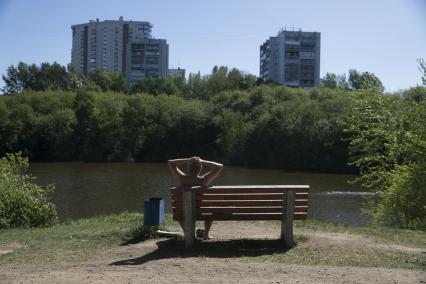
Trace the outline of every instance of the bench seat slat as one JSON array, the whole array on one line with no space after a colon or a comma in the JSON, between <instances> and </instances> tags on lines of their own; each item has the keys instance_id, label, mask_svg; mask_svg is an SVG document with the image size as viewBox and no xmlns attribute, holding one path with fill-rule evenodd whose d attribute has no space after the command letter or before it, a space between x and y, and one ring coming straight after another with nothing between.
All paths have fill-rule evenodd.
<instances>
[{"instance_id":1,"label":"bench seat slat","mask_svg":"<svg viewBox=\"0 0 426 284\"><path fill-rule=\"evenodd\" d=\"M282 211L282 207L275 206L273 207L200 207L196 208L196 212L199 213L281 213ZM308 207L306 206L296 206L294 212L307 212ZM182 208L173 208L173 213L178 215L183 214L182 212Z\"/></svg>"},{"instance_id":2,"label":"bench seat slat","mask_svg":"<svg viewBox=\"0 0 426 284\"><path fill-rule=\"evenodd\" d=\"M252 200L248 200L250 201L244 200L222 201L212 201L208 200L210 201L203 201L197 202L197 207L217 206L226 207L237 207L258 206L282 206L282 201L278 200L258 200L260 201ZM181 204L180 204L175 207L181 207Z\"/></svg>"},{"instance_id":3,"label":"bench seat slat","mask_svg":"<svg viewBox=\"0 0 426 284\"><path fill-rule=\"evenodd\" d=\"M282 212L282 207L202 207L196 209L196 213L278 213Z\"/></svg>"},{"instance_id":4,"label":"bench seat slat","mask_svg":"<svg viewBox=\"0 0 426 284\"><path fill-rule=\"evenodd\" d=\"M282 207L201 207L196 209L197 214L198 213L282 213ZM295 212L307 212L307 206L297 206L299 207L295 207Z\"/></svg>"}]
</instances>

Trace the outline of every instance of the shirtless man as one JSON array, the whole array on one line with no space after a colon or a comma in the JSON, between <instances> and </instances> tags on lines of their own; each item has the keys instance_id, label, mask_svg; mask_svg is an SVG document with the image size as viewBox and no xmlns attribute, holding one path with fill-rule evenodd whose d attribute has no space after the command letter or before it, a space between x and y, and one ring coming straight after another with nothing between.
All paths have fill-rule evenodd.
<instances>
[{"instance_id":1,"label":"shirtless man","mask_svg":"<svg viewBox=\"0 0 426 284\"><path fill-rule=\"evenodd\" d=\"M168 161L168 165L170 170L172 174L177 180L181 185L195 186L197 185L204 186L208 186L219 174L223 168L222 164L210 161L203 160L198 157L191 157L193 158L176 159ZM205 221L204 225L205 229L202 237L205 239L210 239L209 231L212 225L212 221ZM208 168L207 173L201 174L203 167ZM186 173L178 167L186 165ZM179 221L180 224L183 229L183 222Z\"/></svg>"}]
</instances>

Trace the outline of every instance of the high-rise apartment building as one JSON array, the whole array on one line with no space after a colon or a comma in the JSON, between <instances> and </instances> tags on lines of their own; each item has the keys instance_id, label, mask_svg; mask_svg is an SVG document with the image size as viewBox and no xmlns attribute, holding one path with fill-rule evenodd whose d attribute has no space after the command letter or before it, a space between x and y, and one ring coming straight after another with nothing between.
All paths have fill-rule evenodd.
<instances>
[{"instance_id":1,"label":"high-rise apartment building","mask_svg":"<svg viewBox=\"0 0 426 284\"><path fill-rule=\"evenodd\" d=\"M293 87L304 87L306 88L319 86L320 82L320 32L311 32L293 31L281 30L276 37L271 37L262 44L260 48L260 78L266 81L271 81L276 83Z\"/></svg>"},{"instance_id":2,"label":"high-rise apartment building","mask_svg":"<svg viewBox=\"0 0 426 284\"><path fill-rule=\"evenodd\" d=\"M167 47L162 49L157 55L166 58L157 62L166 62L167 66L165 68L158 66L159 72L150 72L153 64L146 68L147 73L140 72L140 77L153 76L166 76L168 66L168 46L164 40L153 39L151 34L152 24L148 22L140 21L124 21L121 16L118 21L116 20L94 21L92 20L87 23L75 25L72 26L72 39L73 37L71 63L74 68L86 76L93 70L99 68L111 72L117 73L121 72L124 73L128 81L133 81L136 77L130 80L127 73L130 69L130 57L131 45L134 43L143 41L147 45L150 41L154 45L161 40Z\"/></svg>"},{"instance_id":3,"label":"high-rise apartment building","mask_svg":"<svg viewBox=\"0 0 426 284\"><path fill-rule=\"evenodd\" d=\"M168 45L164 39L153 39L145 38L147 39L132 40L127 47L127 62L126 79L129 85L142 78L151 77L164 77L167 75L168 67Z\"/></svg>"}]
</instances>

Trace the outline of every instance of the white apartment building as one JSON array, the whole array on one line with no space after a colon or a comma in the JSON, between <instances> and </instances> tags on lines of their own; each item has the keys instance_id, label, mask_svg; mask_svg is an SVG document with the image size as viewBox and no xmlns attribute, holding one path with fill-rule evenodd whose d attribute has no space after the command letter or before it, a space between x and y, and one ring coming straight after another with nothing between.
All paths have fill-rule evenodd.
<instances>
[{"instance_id":1,"label":"white apartment building","mask_svg":"<svg viewBox=\"0 0 426 284\"><path fill-rule=\"evenodd\" d=\"M151 39L147 38L145 39L132 40L127 46L127 61L126 79L128 84L130 85L136 81L148 77L155 77L155 78L167 76L168 66L168 45L164 39Z\"/></svg>"},{"instance_id":2,"label":"white apartment building","mask_svg":"<svg viewBox=\"0 0 426 284\"><path fill-rule=\"evenodd\" d=\"M131 57L129 53L131 49L130 47L133 42L138 42L142 41L146 43L150 41L155 45L159 40L153 39L151 33L153 25L151 23L143 21L125 21L121 16L118 20L111 20L99 21L99 19L89 21L88 23L80 24L71 26L72 32L72 50L71 63L75 70L87 76L94 69L100 68L109 72L117 73L121 72L125 75L127 80L130 81L127 73L129 69ZM151 72L149 76L166 76L168 66L168 45L166 49L162 49L158 56L167 58L161 62L166 62L167 66L164 72L155 73ZM149 75L147 74L141 74L141 78ZM158 69L164 69L163 67Z\"/></svg>"},{"instance_id":3,"label":"white apartment building","mask_svg":"<svg viewBox=\"0 0 426 284\"><path fill-rule=\"evenodd\" d=\"M276 37L271 37L260 46L260 77L266 81L271 81L276 83L293 87L316 87L320 85L320 32L309 32L281 30Z\"/></svg>"}]
</instances>

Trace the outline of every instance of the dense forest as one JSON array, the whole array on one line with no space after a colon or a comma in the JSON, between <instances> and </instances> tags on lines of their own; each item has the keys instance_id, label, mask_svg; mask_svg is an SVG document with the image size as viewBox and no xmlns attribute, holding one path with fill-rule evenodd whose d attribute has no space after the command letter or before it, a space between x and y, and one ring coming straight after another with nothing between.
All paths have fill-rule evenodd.
<instances>
[{"instance_id":1,"label":"dense forest","mask_svg":"<svg viewBox=\"0 0 426 284\"><path fill-rule=\"evenodd\" d=\"M29 65L21 63L8 69L7 75L3 76L5 96L0 97L0 155L20 151L32 161L164 161L173 157L197 155L235 165L305 171L336 172L354 172L356 168L348 165L348 134L344 131L348 115L354 106L354 100L363 89L381 93L384 86L373 73L350 70L348 79L343 75L326 74L322 81L322 87L309 90L290 88L260 81L254 76L235 69L229 70L225 67L215 67L210 75L190 74L188 80L180 78L145 79L137 82L127 89L122 75L110 74L101 70L96 70L90 74L88 79L58 64ZM387 94L403 101L407 98L421 100L426 92L422 86L405 91L401 94Z\"/></svg>"},{"instance_id":2,"label":"dense forest","mask_svg":"<svg viewBox=\"0 0 426 284\"><path fill-rule=\"evenodd\" d=\"M215 67L210 75L190 74L188 80L181 78L145 78L127 88L123 75L110 74L101 70L95 70L86 78L68 68L56 64L28 65L24 63L9 67L3 78L5 85L0 101L0 155L19 152L33 161L154 161L163 162L171 158L196 155L234 165L262 168L277 168L291 171L344 172L357 172L364 187L380 193L381 198L368 208L377 222L408 228L426 228L426 96L426 65L423 59L419 61L424 86L418 86L394 93L384 93L384 85L373 73L350 70L347 76L328 73L322 78L320 87L312 89L291 88L261 81L254 76L235 69Z\"/></svg>"},{"instance_id":3,"label":"dense forest","mask_svg":"<svg viewBox=\"0 0 426 284\"><path fill-rule=\"evenodd\" d=\"M127 92L121 77L98 70L89 75L89 81L58 65L28 66L20 63L17 68L11 67L5 80L9 96L3 96L0 101L0 154L21 151L33 161L66 161L73 160L96 161L164 161L172 157L198 155L230 164L254 167L269 167L291 170L346 172L353 170L347 165L348 149L344 136L342 120L348 112L352 103L352 94L349 90L321 88L309 91L267 84L257 81L256 77L223 67L215 67L211 75L190 74L188 81L175 78L156 79L150 78L142 80L131 86Z\"/></svg>"},{"instance_id":4,"label":"dense forest","mask_svg":"<svg viewBox=\"0 0 426 284\"><path fill-rule=\"evenodd\" d=\"M271 167L295 170L345 172L349 170L347 163L348 149L344 137L342 120L351 106L351 94L340 91L319 89L312 92L282 87L262 85L246 90L223 91L212 96L209 100L187 99L177 95L160 95L140 94L128 95L123 93L87 91L27 91L15 96L7 96L0 98L0 154L21 151L33 161L66 161L73 160L96 161L164 161L173 157L197 155L223 161L229 164L257 167Z\"/></svg>"}]
</instances>

